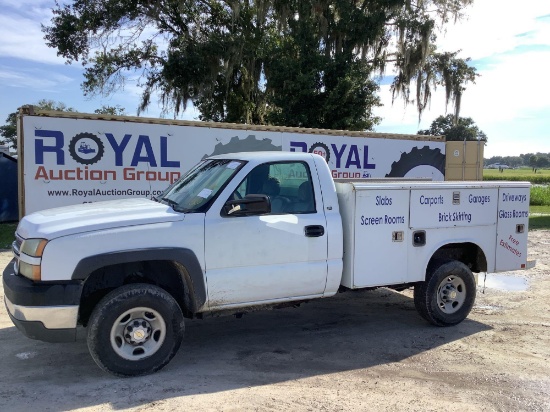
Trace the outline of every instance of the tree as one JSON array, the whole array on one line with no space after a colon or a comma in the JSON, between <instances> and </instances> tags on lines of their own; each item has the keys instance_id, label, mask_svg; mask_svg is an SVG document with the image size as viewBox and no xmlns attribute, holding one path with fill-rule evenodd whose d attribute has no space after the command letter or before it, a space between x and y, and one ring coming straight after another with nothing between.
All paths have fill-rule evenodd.
<instances>
[{"instance_id":1,"label":"tree","mask_svg":"<svg viewBox=\"0 0 550 412\"><path fill-rule=\"evenodd\" d=\"M316 3L305 1L292 1L284 3L290 11L279 10L282 38L278 41L270 44L270 49L265 63L267 78L266 88L269 102L273 109L266 115L269 123L277 125L356 130L370 130L381 120L372 114L372 109L381 104L377 95L378 85L371 79L373 72L373 65L357 56L357 50L362 47L366 49L367 36L362 37L349 32L349 26L355 26L356 31L364 22L364 14L360 9L356 9L346 2L334 2L334 7L328 7L322 11L316 9ZM370 31L363 27L365 33Z\"/></svg>"},{"instance_id":2,"label":"tree","mask_svg":"<svg viewBox=\"0 0 550 412\"><path fill-rule=\"evenodd\" d=\"M536 162L536 167L539 168L545 168L549 166L550 166L550 161L548 157L546 156L539 156Z\"/></svg>"},{"instance_id":3,"label":"tree","mask_svg":"<svg viewBox=\"0 0 550 412\"><path fill-rule=\"evenodd\" d=\"M6 123L4 126L0 126L0 142L8 144L12 149L17 150L17 111L9 114L6 119ZM64 103L46 99L40 99L35 105L39 110L58 111L75 111L72 107L67 107Z\"/></svg>"},{"instance_id":4,"label":"tree","mask_svg":"<svg viewBox=\"0 0 550 412\"><path fill-rule=\"evenodd\" d=\"M525 165L524 160L521 156L494 156L488 159L484 159L484 166L495 164L504 164L513 168L517 167L521 167Z\"/></svg>"},{"instance_id":5,"label":"tree","mask_svg":"<svg viewBox=\"0 0 550 412\"><path fill-rule=\"evenodd\" d=\"M139 111L147 107L155 93L159 94L164 110L177 116L191 100L198 109L202 120L263 124L268 123L330 128L369 129L380 120L372 115L372 109L381 103L377 97L378 85L371 79L391 66L398 72L392 87L394 98L402 97L407 104L415 101L420 115L430 99L432 89L440 85L445 87L447 98L455 107L454 113L458 117L461 97L467 83L475 81L475 69L454 53L438 53L434 47L436 26L441 27L461 17L462 10L473 0L365 0L361 2L305 0L207 0L199 2L175 0L75 0L56 5L50 26L43 27L47 44L70 62L82 61L85 68L83 90L86 95L107 95L122 87L137 74L143 91ZM411 98L410 88L416 82L416 99Z\"/></svg>"},{"instance_id":6,"label":"tree","mask_svg":"<svg viewBox=\"0 0 550 412\"><path fill-rule=\"evenodd\" d=\"M125 109L119 105L113 106L106 105L102 105L99 109L94 110L94 113L99 114L118 116L122 116L125 115Z\"/></svg>"},{"instance_id":7,"label":"tree","mask_svg":"<svg viewBox=\"0 0 550 412\"><path fill-rule=\"evenodd\" d=\"M539 159L540 158L536 155L531 155L529 159L529 164L533 171L534 171L537 166Z\"/></svg>"},{"instance_id":8,"label":"tree","mask_svg":"<svg viewBox=\"0 0 550 412\"><path fill-rule=\"evenodd\" d=\"M68 107L65 103L61 102L57 102L53 100L45 99L41 99L34 105L37 109L41 110L52 111L75 112L75 109L71 107Z\"/></svg>"},{"instance_id":9,"label":"tree","mask_svg":"<svg viewBox=\"0 0 550 412\"><path fill-rule=\"evenodd\" d=\"M471 118L459 118L455 125L455 116L451 114L447 114L449 115L437 117L432 123L429 129L423 130L419 130L417 133L421 135L433 135L437 136L441 135L445 135L447 141L476 141L478 140L487 142L486 133L482 132Z\"/></svg>"},{"instance_id":10,"label":"tree","mask_svg":"<svg viewBox=\"0 0 550 412\"><path fill-rule=\"evenodd\" d=\"M462 95L468 82L475 83L475 80L478 75L475 68L468 65L469 59L461 59L456 57L459 52L448 53L436 53L435 49L431 54L427 56L426 62L418 67L411 73L401 73L397 76L392 85L393 98L402 93L406 99L410 99L410 94L409 85L413 77L416 78L416 95L417 107L420 121L423 110L427 107L430 101L432 87L434 90L439 86L444 86L446 95L446 111L449 103L452 102L454 109L452 119L454 125L458 127Z\"/></svg>"},{"instance_id":11,"label":"tree","mask_svg":"<svg viewBox=\"0 0 550 412\"><path fill-rule=\"evenodd\" d=\"M10 113L6 119L6 123L4 126L0 126L0 143L5 144L14 149L18 148L17 147L17 112L12 112L14 113Z\"/></svg>"},{"instance_id":12,"label":"tree","mask_svg":"<svg viewBox=\"0 0 550 412\"><path fill-rule=\"evenodd\" d=\"M6 124L4 126L0 126L0 142L8 144L13 150L17 149L17 111L9 114L6 120ZM56 111L75 112L74 108L68 106L64 103L46 99L40 99L34 106L39 110ZM104 105L94 111L94 113L100 114L117 115L124 115L126 110L118 105L113 107L113 106Z\"/></svg>"}]
</instances>

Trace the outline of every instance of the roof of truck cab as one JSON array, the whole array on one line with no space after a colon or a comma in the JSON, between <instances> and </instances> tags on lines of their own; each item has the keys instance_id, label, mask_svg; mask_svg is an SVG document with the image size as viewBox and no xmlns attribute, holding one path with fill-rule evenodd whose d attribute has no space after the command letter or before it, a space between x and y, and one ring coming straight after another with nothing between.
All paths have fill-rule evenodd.
<instances>
[{"instance_id":1,"label":"roof of truck cab","mask_svg":"<svg viewBox=\"0 0 550 412\"><path fill-rule=\"evenodd\" d=\"M291 160L296 161L300 161L311 160L312 156L319 156L311 153L301 152L296 152L262 151L257 152L246 152L222 154L208 157L208 159L230 159L248 161L252 161L260 163L267 162L279 162Z\"/></svg>"}]
</instances>

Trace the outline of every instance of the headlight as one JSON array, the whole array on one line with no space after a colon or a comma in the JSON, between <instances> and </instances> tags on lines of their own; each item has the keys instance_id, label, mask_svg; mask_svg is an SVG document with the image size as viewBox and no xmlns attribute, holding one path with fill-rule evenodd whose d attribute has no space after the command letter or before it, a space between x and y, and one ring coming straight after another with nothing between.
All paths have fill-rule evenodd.
<instances>
[{"instance_id":1,"label":"headlight","mask_svg":"<svg viewBox=\"0 0 550 412\"><path fill-rule=\"evenodd\" d=\"M18 270L19 274L34 281L41 281L41 259L45 247L48 241L45 239L36 238L34 239L26 239L22 241L20 252L18 259Z\"/></svg>"},{"instance_id":2,"label":"headlight","mask_svg":"<svg viewBox=\"0 0 550 412\"><path fill-rule=\"evenodd\" d=\"M40 281L41 279L41 269L40 265L33 265L23 261L19 261L19 274L31 280L36 281Z\"/></svg>"},{"instance_id":3,"label":"headlight","mask_svg":"<svg viewBox=\"0 0 550 412\"><path fill-rule=\"evenodd\" d=\"M32 257L41 257L45 247L47 243L47 239L27 239L23 241L20 252Z\"/></svg>"}]
</instances>

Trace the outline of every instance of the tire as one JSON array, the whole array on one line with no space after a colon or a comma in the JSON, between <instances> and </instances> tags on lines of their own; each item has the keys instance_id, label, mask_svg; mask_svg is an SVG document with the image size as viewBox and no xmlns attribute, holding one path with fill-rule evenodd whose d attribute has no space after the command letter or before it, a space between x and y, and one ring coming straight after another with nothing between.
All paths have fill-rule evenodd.
<instances>
[{"instance_id":1,"label":"tire","mask_svg":"<svg viewBox=\"0 0 550 412\"><path fill-rule=\"evenodd\" d=\"M424 319L436 326L450 326L458 324L466 318L472 309L475 300L476 292L476 288L475 279L470 269L464 264L458 261L439 262L441 263L430 265L434 268L428 268L428 277L426 281L417 283L414 288L414 300L415 306L418 312Z\"/></svg>"},{"instance_id":2,"label":"tire","mask_svg":"<svg viewBox=\"0 0 550 412\"><path fill-rule=\"evenodd\" d=\"M402 153L400 159L392 164L390 172L385 177L405 177L407 173L417 166L430 166L436 169L445 177L445 155L441 153L440 149L438 148L433 149L428 146L425 146L421 149L415 147L408 153Z\"/></svg>"},{"instance_id":3,"label":"tire","mask_svg":"<svg viewBox=\"0 0 550 412\"><path fill-rule=\"evenodd\" d=\"M89 321L87 333L87 341L90 354L100 368L117 376L137 376L156 372L169 363L179 349L184 333L184 323L182 311L173 297L160 287L147 284L130 284L117 288L105 296L95 307Z\"/></svg>"}]
</instances>

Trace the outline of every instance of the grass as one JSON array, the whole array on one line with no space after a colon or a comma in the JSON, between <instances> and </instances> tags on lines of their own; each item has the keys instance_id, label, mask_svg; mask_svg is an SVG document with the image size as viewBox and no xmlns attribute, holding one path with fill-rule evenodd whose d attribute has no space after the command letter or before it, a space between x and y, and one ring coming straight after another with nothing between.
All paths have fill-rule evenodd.
<instances>
[{"instance_id":1,"label":"grass","mask_svg":"<svg viewBox=\"0 0 550 412\"><path fill-rule=\"evenodd\" d=\"M530 193L530 206L550 206L550 186L532 186Z\"/></svg>"},{"instance_id":2,"label":"grass","mask_svg":"<svg viewBox=\"0 0 550 412\"><path fill-rule=\"evenodd\" d=\"M550 205L545 205L543 206L530 206L529 229L550 229Z\"/></svg>"},{"instance_id":3,"label":"grass","mask_svg":"<svg viewBox=\"0 0 550 412\"><path fill-rule=\"evenodd\" d=\"M524 168L520 169L505 169L502 173L497 169L483 169L483 179L492 181L497 180L520 181L528 181L534 184L550 184L550 170L546 169L539 169L535 174L531 168Z\"/></svg>"},{"instance_id":4,"label":"grass","mask_svg":"<svg viewBox=\"0 0 550 412\"><path fill-rule=\"evenodd\" d=\"M550 214L546 215L530 216L529 218L529 230L536 229L550 229Z\"/></svg>"},{"instance_id":5,"label":"grass","mask_svg":"<svg viewBox=\"0 0 550 412\"><path fill-rule=\"evenodd\" d=\"M18 223L0 223L0 249L10 249L11 245L15 238L14 234Z\"/></svg>"},{"instance_id":6,"label":"grass","mask_svg":"<svg viewBox=\"0 0 550 412\"><path fill-rule=\"evenodd\" d=\"M530 206L530 208L529 210L531 214L546 214L550 215L550 206Z\"/></svg>"}]
</instances>

